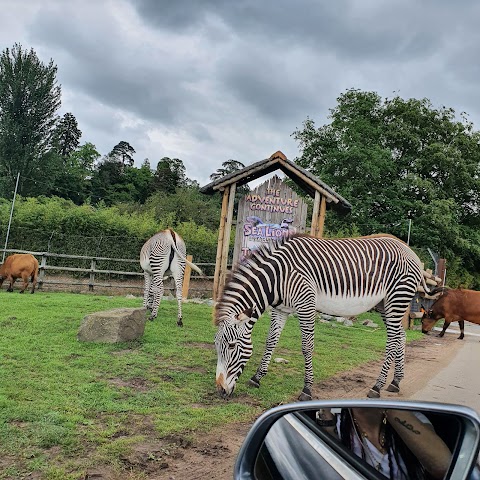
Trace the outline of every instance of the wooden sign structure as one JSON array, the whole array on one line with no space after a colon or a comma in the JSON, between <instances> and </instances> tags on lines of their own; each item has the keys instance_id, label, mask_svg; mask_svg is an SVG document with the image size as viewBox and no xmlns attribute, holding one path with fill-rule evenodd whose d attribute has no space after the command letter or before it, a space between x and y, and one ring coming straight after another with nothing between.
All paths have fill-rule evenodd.
<instances>
[{"instance_id":1,"label":"wooden sign structure","mask_svg":"<svg viewBox=\"0 0 480 480\"><path fill-rule=\"evenodd\" d=\"M216 261L216 266L214 276L213 299L217 300L223 287L228 272L227 265L232 227L236 187L243 185L275 171L280 170L294 182L314 200L313 210L310 233L319 238L323 236L324 223L327 208L335 210L340 213L348 213L351 209L351 204L317 177L288 159L282 152L278 151L270 157L264 160L257 162L238 171L227 175L201 188L200 192L211 195L219 191L223 194Z\"/></svg>"}]
</instances>

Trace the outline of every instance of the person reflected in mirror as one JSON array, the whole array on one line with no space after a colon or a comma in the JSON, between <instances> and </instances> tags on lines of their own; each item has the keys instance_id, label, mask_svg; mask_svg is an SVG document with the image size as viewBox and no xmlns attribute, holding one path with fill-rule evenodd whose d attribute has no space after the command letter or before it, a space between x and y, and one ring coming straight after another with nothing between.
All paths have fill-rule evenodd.
<instances>
[{"instance_id":1,"label":"person reflected in mirror","mask_svg":"<svg viewBox=\"0 0 480 480\"><path fill-rule=\"evenodd\" d=\"M420 412L401 410L370 408L362 408L342 409L341 414L335 415L328 410L322 410L317 413L317 424L329 433L339 438L342 443L354 453L386 477L393 480L406 479L428 479L441 480L446 476L451 459L451 453L447 446L436 433L431 423L425 415Z\"/></svg>"}]
</instances>

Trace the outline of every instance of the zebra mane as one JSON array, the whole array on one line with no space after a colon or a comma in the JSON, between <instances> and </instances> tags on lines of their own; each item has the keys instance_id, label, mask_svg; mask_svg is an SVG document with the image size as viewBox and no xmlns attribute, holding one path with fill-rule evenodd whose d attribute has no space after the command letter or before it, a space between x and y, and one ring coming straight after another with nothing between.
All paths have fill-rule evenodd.
<instances>
[{"instance_id":1,"label":"zebra mane","mask_svg":"<svg viewBox=\"0 0 480 480\"><path fill-rule=\"evenodd\" d=\"M254 268L258 265L259 261L267 257L279 247L296 237L307 237L310 235L302 234L294 234L287 237L283 237L277 240L263 244L257 249L251 253L248 257L241 262L237 263L227 275L223 289L215 306L213 322L217 327L223 323L220 317L222 306L230 301L226 293L230 285L239 275L248 276L252 268Z\"/></svg>"}]
</instances>

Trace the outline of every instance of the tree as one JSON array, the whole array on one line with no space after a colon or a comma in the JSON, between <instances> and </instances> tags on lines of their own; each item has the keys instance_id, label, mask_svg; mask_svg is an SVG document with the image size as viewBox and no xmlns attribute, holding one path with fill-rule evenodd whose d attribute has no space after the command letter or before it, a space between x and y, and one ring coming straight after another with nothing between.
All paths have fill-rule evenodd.
<instances>
[{"instance_id":1,"label":"tree","mask_svg":"<svg viewBox=\"0 0 480 480\"><path fill-rule=\"evenodd\" d=\"M229 174L234 173L246 167L244 164L238 161L230 159L222 163L222 167L217 169L215 172L210 175L210 179L213 181L217 180ZM247 184L241 186L237 186L235 194L234 209L234 214L236 215L238 211L238 205L240 200L243 195L247 194L251 190Z\"/></svg>"},{"instance_id":2,"label":"tree","mask_svg":"<svg viewBox=\"0 0 480 480\"><path fill-rule=\"evenodd\" d=\"M19 192L23 196L41 194L47 192L58 170L59 160L52 148L54 129L56 122L55 113L60 106L61 89L56 80L57 67L52 60L46 65L41 62L33 49L25 51L20 44L15 44L12 49L7 48L0 54L0 174L5 180L5 188L9 191L13 190L18 172L20 173Z\"/></svg>"},{"instance_id":3,"label":"tree","mask_svg":"<svg viewBox=\"0 0 480 480\"><path fill-rule=\"evenodd\" d=\"M153 185L153 175L148 160L143 162L142 166L140 168L130 167L126 168L124 175L125 175L125 184L130 185L129 190L132 196L132 200L141 204L145 203L147 199L153 192L152 183Z\"/></svg>"},{"instance_id":4,"label":"tree","mask_svg":"<svg viewBox=\"0 0 480 480\"><path fill-rule=\"evenodd\" d=\"M112 205L118 201L122 202L130 199L130 195L125 195L124 188L124 182L122 178L123 172L123 165L118 161L110 156L107 155L96 165L91 179L91 191L92 199L95 203L102 201L107 205Z\"/></svg>"},{"instance_id":5,"label":"tree","mask_svg":"<svg viewBox=\"0 0 480 480\"><path fill-rule=\"evenodd\" d=\"M58 152L63 159L66 159L79 145L82 132L79 130L77 121L74 115L70 113L66 113L58 123L55 129L54 141Z\"/></svg>"},{"instance_id":6,"label":"tree","mask_svg":"<svg viewBox=\"0 0 480 480\"><path fill-rule=\"evenodd\" d=\"M79 205L85 202L91 194L91 178L94 171L94 166L100 155L92 143L87 142L79 147L63 160L62 172L56 179L50 193L56 196L72 200L75 204Z\"/></svg>"},{"instance_id":7,"label":"tree","mask_svg":"<svg viewBox=\"0 0 480 480\"><path fill-rule=\"evenodd\" d=\"M140 169L127 165L125 166L114 157L109 155L104 157L100 163L94 169L91 180L91 188L92 200L95 202L103 201L106 205L113 205L117 203L124 203L133 202L144 203L148 196L152 194L152 190L153 175L148 160L145 160Z\"/></svg>"},{"instance_id":8,"label":"tree","mask_svg":"<svg viewBox=\"0 0 480 480\"><path fill-rule=\"evenodd\" d=\"M163 157L158 163L156 169L153 182L153 189L162 191L168 193L174 193L178 187L182 187L186 185L187 180L185 176L185 167L182 160L175 158Z\"/></svg>"},{"instance_id":9,"label":"tree","mask_svg":"<svg viewBox=\"0 0 480 480\"><path fill-rule=\"evenodd\" d=\"M217 180L231 173L233 173L245 168L244 164L238 161L230 159L222 163L222 167L217 169L215 172L210 175L210 179L213 181Z\"/></svg>"},{"instance_id":10,"label":"tree","mask_svg":"<svg viewBox=\"0 0 480 480\"><path fill-rule=\"evenodd\" d=\"M123 168L128 165L129 166L133 166L134 163L133 154L136 153L134 149L128 142L124 141L120 141L111 151L108 156L112 159L114 159L121 162Z\"/></svg>"},{"instance_id":11,"label":"tree","mask_svg":"<svg viewBox=\"0 0 480 480\"><path fill-rule=\"evenodd\" d=\"M407 240L408 220L412 220L411 243L417 247L430 248L450 260L456 257L463 258L458 267L480 272L480 254L478 230L480 223L480 133L473 130L473 125L463 116L460 122L456 117L454 110L446 107L434 108L428 99L403 99L397 96L391 99L382 99L377 93L348 90L338 98L338 105L331 110L330 123L317 129L312 119L305 120L302 129L293 133L303 152L297 162L314 173L353 204L352 214L343 219L330 215L327 219L327 226L331 231L357 228L361 234L388 232Z\"/></svg>"}]
</instances>

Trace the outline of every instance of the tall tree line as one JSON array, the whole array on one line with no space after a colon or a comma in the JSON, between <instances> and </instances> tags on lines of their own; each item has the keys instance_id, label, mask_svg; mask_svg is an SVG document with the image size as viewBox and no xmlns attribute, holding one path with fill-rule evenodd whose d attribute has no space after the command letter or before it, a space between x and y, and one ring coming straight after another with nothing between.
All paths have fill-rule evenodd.
<instances>
[{"instance_id":1,"label":"tall tree line","mask_svg":"<svg viewBox=\"0 0 480 480\"><path fill-rule=\"evenodd\" d=\"M352 213L345 218L329 216L327 226L331 231L356 232L369 234L387 231L407 241L409 232L412 246L428 248L448 259L450 268L469 278L468 283L480 286L480 134L464 114L458 119L453 109L445 107L435 108L428 99L381 98L377 93L351 89L339 96L337 106L330 111L330 123L317 127L310 117L294 135L302 151L297 163L314 173L352 203Z\"/></svg>"}]
</instances>

